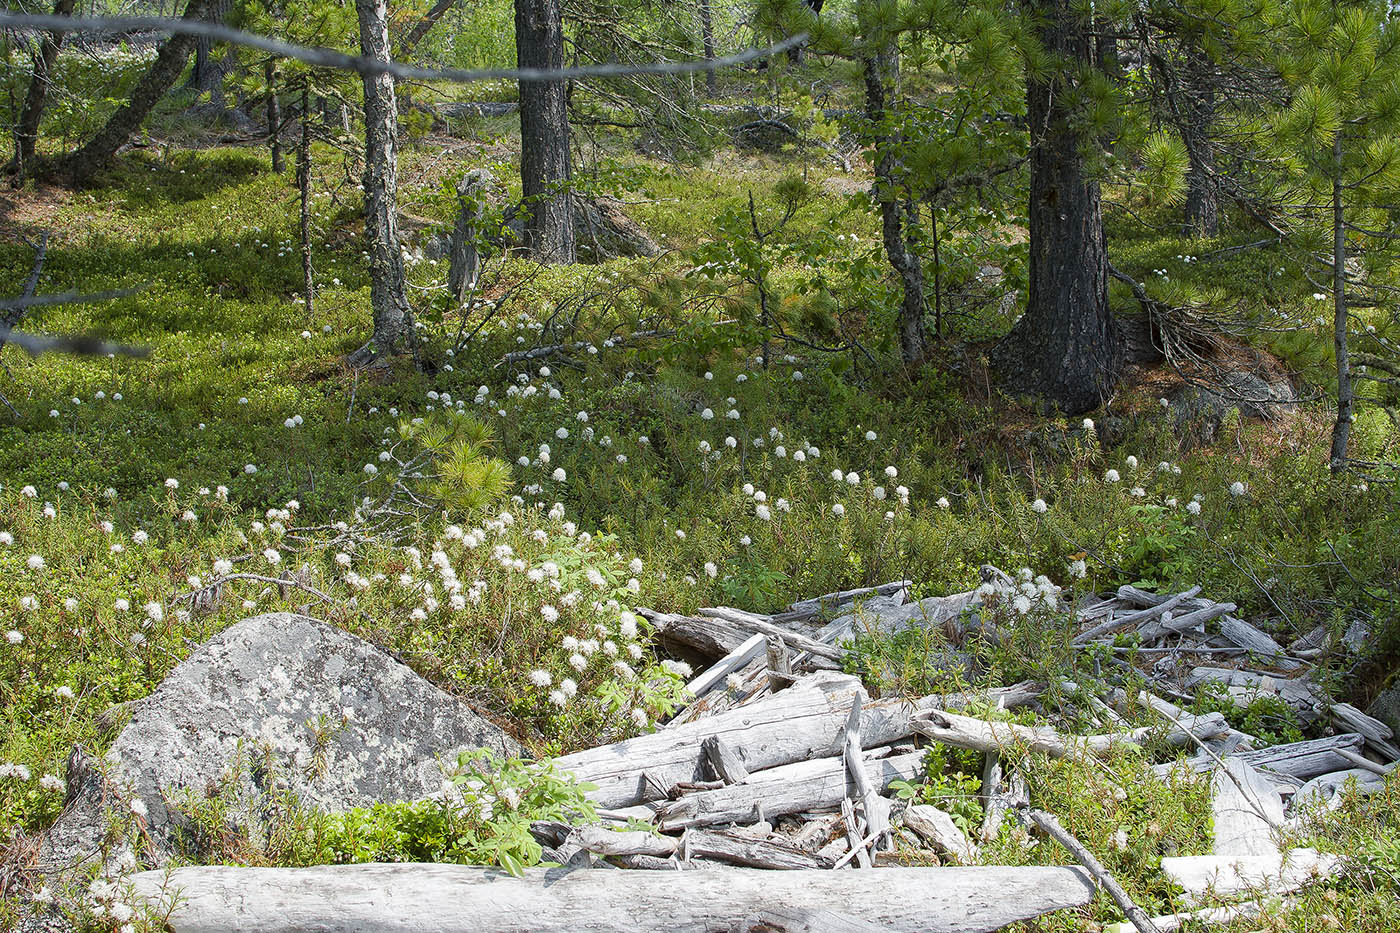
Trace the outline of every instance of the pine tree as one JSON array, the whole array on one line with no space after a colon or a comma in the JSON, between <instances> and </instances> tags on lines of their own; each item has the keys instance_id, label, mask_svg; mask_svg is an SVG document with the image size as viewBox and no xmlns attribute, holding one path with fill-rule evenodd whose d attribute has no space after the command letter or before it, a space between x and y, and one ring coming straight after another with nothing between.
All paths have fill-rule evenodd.
<instances>
[{"instance_id":1,"label":"pine tree","mask_svg":"<svg viewBox=\"0 0 1400 933\"><path fill-rule=\"evenodd\" d=\"M1327 254L1337 386L1337 414L1332 433L1330 463L1334 473L1347 467L1350 435L1358 401L1351 361L1352 329L1366 325L1353 314L1357 306L1379 305L1378 291L1385 290L1391 303L1395 293L1381 279L1395 259L1394 242L1400 231L1394 207L1400 197L1400 27L1381 0L1339 3L1322 0L1295 0L1289 11L1288 24L1293 40L1279 66L1290 92L1288 103L1272 119L1277 156L1294 184L1290 199L1300 215L1313 223L1299 238L1306 246L1319 245Z\"/></svg>"}]
</instances>

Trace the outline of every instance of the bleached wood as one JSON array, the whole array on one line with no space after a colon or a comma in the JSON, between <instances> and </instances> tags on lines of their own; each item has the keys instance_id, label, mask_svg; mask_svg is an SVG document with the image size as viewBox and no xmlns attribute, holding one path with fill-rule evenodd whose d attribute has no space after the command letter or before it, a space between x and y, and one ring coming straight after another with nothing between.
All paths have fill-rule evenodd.
<instances>
[{"instance_id":1,"label":"bleached wood","mask_svg":"<svg viewBox=\"0 0 1400 933\"><path fill-rule=\"evenodd\" d=\"M1169 857L1161 859L1162 871L1174 882L1186 890L1181 899L1189 905L1211 896L1224 897L1246 892L1256 895L1289 893L1328 876L1338 867L1340 860L1337 856L1320 853L1313 849L1294 849L1282 854L1256 856L1220 855Z\"/></svg>"},{"instance_id":2,"label":"bleached wood","mask_svg":"<svg viewBox=\"0 0 1400 933\"><path fill-rule=\"evenodd\" d=\"M933 806L924 804L912 804L905 809L902 819L904 825L911 829L927 842L957 858L960 863L971 864L976 860L977 848L962 830L958 828L949 814Z\"/></svg>"},{"instance_id":3,"label":"bleached wood","mask_svg":"<svg viewBox=\"0 0 1400 933\"><path fill-rule=\"evenodd\" d=\"M802 850L788 843L748 837L738 833L715 832L704 830L688 830L684 839L685 852L692 859L699 858L715 860L743 866L773 870L830 869L834 860Z\"/></svg>"},{"instance_id":4,"label":"bleached wood","mask_svg":"<svg viewBox=\"0 0 1400 933\"><path fill-rule=\"evenodd\" d=\"M1179 706L1146 691L1141 691L1138 695L1138 702L1155 712L1169 722L1174 724L1181 719L1193 715L1184 712ZM1242 750L1250 750L1258 740L1254 736L1240 731L1231 727L1226 737L1230 742L1233 748L1238 748Z\"/></svg>"},{"instance_id":5,"label":"bleached wood","mask_svg":"<svg viewBox=\"0 0 1400 933\"><path fill-rule=\"evenodd\" d=\"M1225 760L1225 767L1217 770L1213 776L1212 811L1214 826L1213 854L1220 855L1276 856L1279 850L1274 841L1273 827L1283 825L1283 801L1272 783L1239 758L1230 758Z\"/></svg>"},{"instance_id":6,"label":"bleached wood","mask_svg":"<svg viewBox=\"0 0 1400 933\"><path fill-rule=\"evenodd\" d=\"M1266 633L1247 622L1232 615L1225 615L1220 619L1218 624L1221 635L1228 640L1261 660L1286 671L1297 670L1302 666L1300 662L1287 656L1283 647L1274 639Z\"/></svg>"},{"instance_id":7,"label":"bleached wood","mask_svg":"<svg viewBox=\"0 0 1400 933\"><path fill-rule=\"evenodd\" d=\"M897 698L867 702L858 679L830 671L804 677L787 689L744 705L639 737L557 758L556 766L598 786L588 797L605 808L624 808L663 797L674 784L708 779L700 743L710 734L724 737L750 772L841 752L843 728L854 695L862 696L861 740L867 748L883 746L912 734L911 715L924 706L962 706L975 698L1010 708L1027 703L1041 692L1042 688L1030 682L975 693L928 697L911 704ZM654 779L650 784L642 779L644 771Z\"/></svg>"},{"instance_id":8,"label":"bleached wood","mask_svg":"<svg viewBox=\"0 0 1400 933\"><path fill-rule=\"evenodd\" d=\"M687 647L709 658L716 659L723 657L740 646L752 633L718 619L698 619L686 616L658 612L645 608L637 608L637 613L651 622L657 634L664 640Z\"/></svg>"},{"instance_id":9,"label":"bleached wood","mask_svg":"<svg viewBox=\"0 0 1400 933\"><path fill-rule=\"evenodd\" d=\"M759 806L767 818L803 812L812 812L838 808L847 795L847 773L842 757L827 757L752 773L747 783L687 795L658 807L654 819L665 830L752 820ZM917 752L864 762L865 771L877 792L884 792L892 780L913 780L923 772L923 753Z\"/></svg>"},{"instance_id":10,"label":"bleached wood","mask_svg":"<svg viewBox=\"0 0 1400 933\"><path fill-rule=\"evenodd\" d=\"M770 692L775 692L788 686L793 680L792 661L787 645L782 636L768 635L766 639L766 657Z\"/></svg>"},{"instance_id":11,"label":"bleached wood","mask_svg":"<svg viewBox=\"0 0 1400 933\"><path fill-rule=\"evenodd\" d=\"M1034 727L972 718L936 709L925 709L914 716L913 727L916 732L935 741L984 752L998 751L1010 747L1020 747L1058 757L1106 754L1115 744L1141 743L1155 731L1147 727L1126 732L1086 736L1066 735L1049 726ZM1186 741L1187 731L1203 739L1227 734L1229 728L1222 715L1205 715L1197 717L1184 716L1168 735L1168 740L1177 744Z\"/></svg>"},{"instance_id":12,"label":"bleached wood","mask_svg":"<svg viewBox=\"0 0 1400 933\"><path fill-rule=\"evenodd\" d=\"M1330 711L1332 721L1348 731L1360 733L1365 737L1367 743L1388 760L1393 761L1400 760L1400 747L1393 741L1394 733L1385 723L1346 703L1331 704Z\"/></svg>"},{"instance_id":13,"label":"bleached wood","mask_svg":"<svg viewBox=\"0 0 1400 933\"><path fill-rule=\"evenodd\" d=\"M761 635L754 635L696 677L686 687L691 695L697 699L724 683L727 676L745 666L765 651L765 638Z\"/></svg>"},{"instance_id":14,"label":"bleached wood","mask_svg":"<svg viewBox=\"0 0 1400 933\"><path fill-rule=\"evenodd\" d=\"M711 618L717 618L742 628L761 633L781 636L796 649L817 656L839 661L848 653L843 649L832 646L772 623L769 618L730 607L714 607L699 610L702 615Z\"/></svg>"},{"instance_id":15,"label":"bleached wood","mask_svg":"<svg viewBox=\"0 0 1400 933\"><path fill-rule=\"evenodd\" d=\"M787 612L773 617L776 622L788 619L792 621L817 615L825 609L838 608L853 601L858 598L868 596L885 596L906 590L912 585L912 581L905 580L891 582L875 586L839 591L821 596L792 603Z\"/></svg>"},{"instance_id":16,"label":"bleached wood","mask_svg":"<svg viewBox=\"0 0 1400 933\"><path fill-rule=\"evenodd\" d=\"M741 784L748 779L748 771L739 755L721 736L712 735L703 740L702 747L707 763L717 779L727 784Z\"/></svg>"},{"instance_id":17,"label":"bleached wood","mask_svg":"<svg viewBox=\"0 0 1400 933\"><path fill-rule=\"evenodd\" d=\"M1096 882L1105 889L1122 910L1139 933L1157 933L1146 913L1137 905L1112 875L1080 841L1060 824L1054 815L1042 810L1028 809L1016 811L1022 819L1039 828L1072 854Z\"/></svg>"},{"instance_id":18,"label":"bleached wood","mask_svg":"<svg viewBox=\"0 0 1400 933\"><path fill-rule=\"evenodd\" d=\"M1384 777L1364 768L1350 768L1317 776L1306 782L1296 793L1291 803L1294 812L1297 813L1320 802L1331 808L1340 803L1339 791L1345 787L1349 781L1354 781L1354 786L1359 793L1373 793L1383 789L1385 782Z\"/></svg>"},{"instance_id":19,"label":"bleached wood","mask_svg":"<svg viewBox=\"0 0 1400 933\"><path fill-rule=\"evenodd\" d=\"M1276 677L1252 671L1208 666L1199 666L1192 669L1185 681L1185 686L1189 689L1204 683L1221 684L1232 698L1246 705L1262 694L1277 695L1302 715L1313 717L1322 712L1326 705L1314 686L1305 678L1288 679Z\"/></svg>"},{"instance_id":20,"label":"bleached wood","mask_svg":"<svg viewBox=\"0 0 1400 933\"><path fill-rule=\"evenodd\" d=\"M778 872L720 868L686 871L621 871L529 869L518 879L494 869L455 865L371 864L294 869L198 867L138 873L129 880L140 898L155 905L178 892L180 897L167 922L172 933L281 933L373 931L380 933L492 933L496 931L660 933L708 933L715 930L750 929L764 917L788 918L777 929L839 930L835 925L790 925L829 912L897 933L975 933L1088 902L1095 890L1079 867L884 868L867 872L798 871Z\"/></svg>"},{"instance_id":21,"label":"bleached wood","mask_svg":"<svg viewBox=\"0 0 1400 933\"><path fill-rule=\"evenodd\" d=\"M1200 586L1195 586L1184 592L1164 597L1158 602L1151 604L1145 609L1106 620L1075 636L1073 643L1077 645L1085 644L1097 638L1141 625L1159 617L1200 592ZM1127 599L1123 592L1132 588L1124 587L1119 590L1119 599Z\"/></svg>"},{"instance_id":22,"label":"bleached wood","mask_svg":"<svg viewBox=\"0 0 1400 933\"><path fill-rule=\"evenodd\" d=\"M1206 623L1217 619L1236 609L1236 605L1232 603L1212 603L1203 607L1169 619L1166 615L1139 628L1138 635L1142 644L1150 644L1170 635L1190 632L1201 627Z\"/></svg>"},{"instance_id":23,"label":"bleached wood","mask_svg":"<svg viewBox=\"0 0 1400 933\"><path fill-rule=\"evenodd\" d=\"M1285 670L1295 670L1302 666L1295 660L1287 657L1285 651L1273 638L1247 622L1227 614L1221 618L1218 624L1222 635L1232 643ZM1169 597L1128 586L1119 588L1119 597L1136 605L1157 607ZM1210 601L1193 597L1179 603L1188 612L1204 608ZM1298 648L1300 644L1294 643L1294 649Z\"/></svg>"},{"instance_id":24,"label":"bleached wood","mask_svg":"<svg viewBox=\"0 0 1400 933\"><path fill-rule=\"evenodd\" d=\"M1236 757L1258 770L1272 772L1264 776L1274 779L1274 775L1282 775L1294 778L1301 782L1318 775L1350 768L1352 763L1338 753L1339 749L1356 750L1365 740L1359 733L1348 733L1319 739L1273 746L1265 749L1239 753ZM1217 763L1210 758L1197 757L1180 762L1198 772L1210 771ZM1171 762L1153 767L1160 776L1180 763Z\"/></svg>"},{"instance_id":25,"label":"bleached wood","mask_svg":"<svg viewBox=\"0 0 1400 933\"><path fill-rule=\"evenodd\" d=\"M862 755L860 708L860 698L856 697L846 723L842 754L844 764L853 786L852 802L859 800L866 826L866 833L875 838L873 849L880 849L882 841L889 828L888 807L866 772Z\"/></svg>"},{"instance_id":26,"label":"bleached wood","mask_svg":"<svg viewBox=\"0 0 1400 933\"><path fill-rule=\"evenodd\" d=\"M1239 919L1254 919L1278 907L1277 902L1248 901L1244 903L1150 917L1151 924L1161 933L1173 933L1189 925L1191 929L1206 925L1224 925ZM1134 933L1136 928L1129 921L1105 925L1102 933Z\"/></svg>"}]
</instances>

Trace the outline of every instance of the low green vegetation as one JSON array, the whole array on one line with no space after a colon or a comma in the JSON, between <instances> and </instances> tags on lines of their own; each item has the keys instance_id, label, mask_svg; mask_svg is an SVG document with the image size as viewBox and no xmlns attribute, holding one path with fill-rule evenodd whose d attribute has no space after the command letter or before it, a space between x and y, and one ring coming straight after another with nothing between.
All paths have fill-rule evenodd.
<instances>
[{"instance_id":1,"label":"low green vegetation","mask_svg":"<svg viewBox=\"0 0 1400 933\"><path fill-rule=\"evenodd\" d=\"M522 259L491 259L479 303L462 312L434 299L445 265L410 248L410 281L423 293L418 369L364 373L344 362L367 338L369 285L357 239L360 197L337 150L317 144L313 205L316 305L304 308L292 182L250 149L155 146L131 153L93 190L26 189L4 203L31 228L52 230L40 292L131 290L115 299L34 309L25 326L50 333L87 332L150 350L144 359L6 355L0 430L0 813L8 866L62 809L65 761L75 743L100 752L121 724L120 704L146 696L199 643L253 612L306 611L371 641L504 724L537 759L647 731L684 703L689 668L661 653L637 607L679 612L721 604L762 611L838 589L910 578L916 597L970 591L987 563L1064 590L1056 604L992 604L983 620L1003 632L956 658L939 630L854 638L849 666L879 696L917 695L1027 679L1139 686L1116 660L1137 659L1126 643L1092 656L1068 646L1073 600L1128 584L1163 590L1198 585L1289 640L1319 626L1369 625L1371 678L1396 657L1400 498L1393 484L1327 470L1327 423L1309 406L1268 423L1227 411L1212 446L1193 444L1163 396L1179 387L1171 376L1145 371L1093 419L1054 417L995 393L980 353L1015 312L996 300L1025 283L1025 243L999 219L944 243L950 324L919 376L895 366L893 295L865 188L802 151L745 155L726 148L693 166L667 167L609 137L581 183L637 203L628 209L670 250L663 258L541 269ZM260 828L230 835L221 797L186 801L188 860L256 865L435 860L498 864L514 872L541 859L529 821L589 813L581 787L538 763L463 761L448 807L432 801L326 814L291 798ZM1248 232L1201 242L1164 234L1166 210L1118 190L1109 211L1118 264L1173 301L1225 309L1262 327L1238 348L1271 351L1311 386L1326 390L1331 362L1312 287L1283 248L1245 248ZM1209 786L1184 778L1147 780L1141 751L1099 762L1028 760L1031 800L1061 817L1150 912L1172 908L1159 859L1210 849ZM1357 871L1301 895L1277 916L1229 929L1391 929L1400 924L1400 778L1383 794L1348 799L1305 839L1354 861ZM933 745L925 779L898 787L900 798L944 806L964 828L980 822L981 756ZM455 174L429 141L404 155L405 210L447 229ZM1270 742L1303 737L1297 718L1267 698L1242 706L1206 691L1195 704ZM987 864L1061 864L1067 853L1008 824L981 854ZM1397 458L1400 436L1376 411L1356 423L1354 442L1370 459ZM11 236L0 239L0 296L20 293L34 251ZM1089 930L1120 916L1103 896L1080 914L1045 919L1028 930ZM484 119L469 132L509 178L511 131ZM500 50L472 51L460 40L439 54L463 66L493 64ZM1322 669L1341 699L1372 686L1337 666ZM80 136L97 117L53 112ZM525 359L510 355L557 342L569 351ZM1269 333L1282 320L1307 322L1310 330ZM1034 724L1038 713L980 710ZM758 321L771 308L782 331Z\"/></svg>"}]
</instances>

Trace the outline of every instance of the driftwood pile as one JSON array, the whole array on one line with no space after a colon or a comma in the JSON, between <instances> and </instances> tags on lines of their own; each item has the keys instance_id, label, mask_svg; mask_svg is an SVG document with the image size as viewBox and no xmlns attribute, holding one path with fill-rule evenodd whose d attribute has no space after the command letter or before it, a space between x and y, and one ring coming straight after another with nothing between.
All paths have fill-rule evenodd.
<instances>
[{"instance_id":1,"label":"driftwood pile","mask_svg":"<svg viewBox=\"0 0 1400 933\"><path fill-rule=\"evenodd\" d=\"M312 869L191 868L135 876L137 889L153 900L177 887L183 898L168 921L173 930L393 929L798 930L990 930L1051 911L1085 905L1101 885L1130 918L1121 930L1172 930L1191 922L1222 922L1265 909L1260 898L1280 896L1336 869L1336 859L1310 850L1280 851L1276 835L1307 805L1330 805L1350 779L1364 792L1378 788L1400 754L1387 727L1346 704L1333 704L1310 682L1305 645L1291 654L1264 632L1237 617L1235 605L1201 598L1197 589L1162 596L1127 587L1079 606L1077 646L1108 645L1125 632L1138 643L1134 654L1114 655L1109 663L1144 665L1151 691L1097 696L1066 681L1052 691L1095 713L1103 730L1088 736L1048 726L1028 727L971 715L974 709L1046 706L1051 684L1030 683L917 698L872 698L858 679L840 672L845 640L860 631L939 626L956 649L958 639L989 628L977 612L990 591L1012 593L1017 581L984 567L989 586L967 593L909 602L905 581L803 601L774 616L720 607L685 616L644 611L669 649L704 668L689 685L693 701L654 733L557 758L555 766L591 783L602 824L536 823L531 830L560 869L529 869L522 878L465 866L358 866ZM1030 808L1025 782L1014 768L1019 755L1102 756L1121 743L1141 744L1152 735L1194 753L1155 768L1212 772L1216 837L1213 855L1163 859L1163 871L1183 888L1185 913L1150 919L1053 815ZM943 809L893 800L892 781L918 781L929 741L984 752L983 823L966 834ZM1266 693L1287 702L1304 721L1336 727L1325 739L1268 747L1218 714L1193 716L1174 703L1208 681L1244 700ZM1012 820L1061 842L1080 867L978 866L980 848ZM1134 704L1156 713L1160 727L1131 729L1122 715ZM914 849L936 868L900 867ZM1247 901L1227 907L1207 906L1234 895Z\"/></svg>"}]
</instances>

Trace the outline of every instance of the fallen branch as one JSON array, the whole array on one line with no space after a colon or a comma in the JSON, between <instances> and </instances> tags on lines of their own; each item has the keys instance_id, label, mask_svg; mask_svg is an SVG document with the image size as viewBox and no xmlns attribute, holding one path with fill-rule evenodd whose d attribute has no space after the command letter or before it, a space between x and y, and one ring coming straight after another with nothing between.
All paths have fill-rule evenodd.
<instances>
[{"instance_id":1,"label":"fallen branch","mask_svg":"<svg viewBox=\"0 0 1400 933\"><path fill-rule=\"evenodd\" d=\"M1088 849L1069 832L1063 828L1052 814L1038 809L1016 811L1022 820L1039 828L1067 850L1111 896L1139 933L1160 933L1146 913L1131 898L1116 880Z\"/></svg>"}]
</instances>

